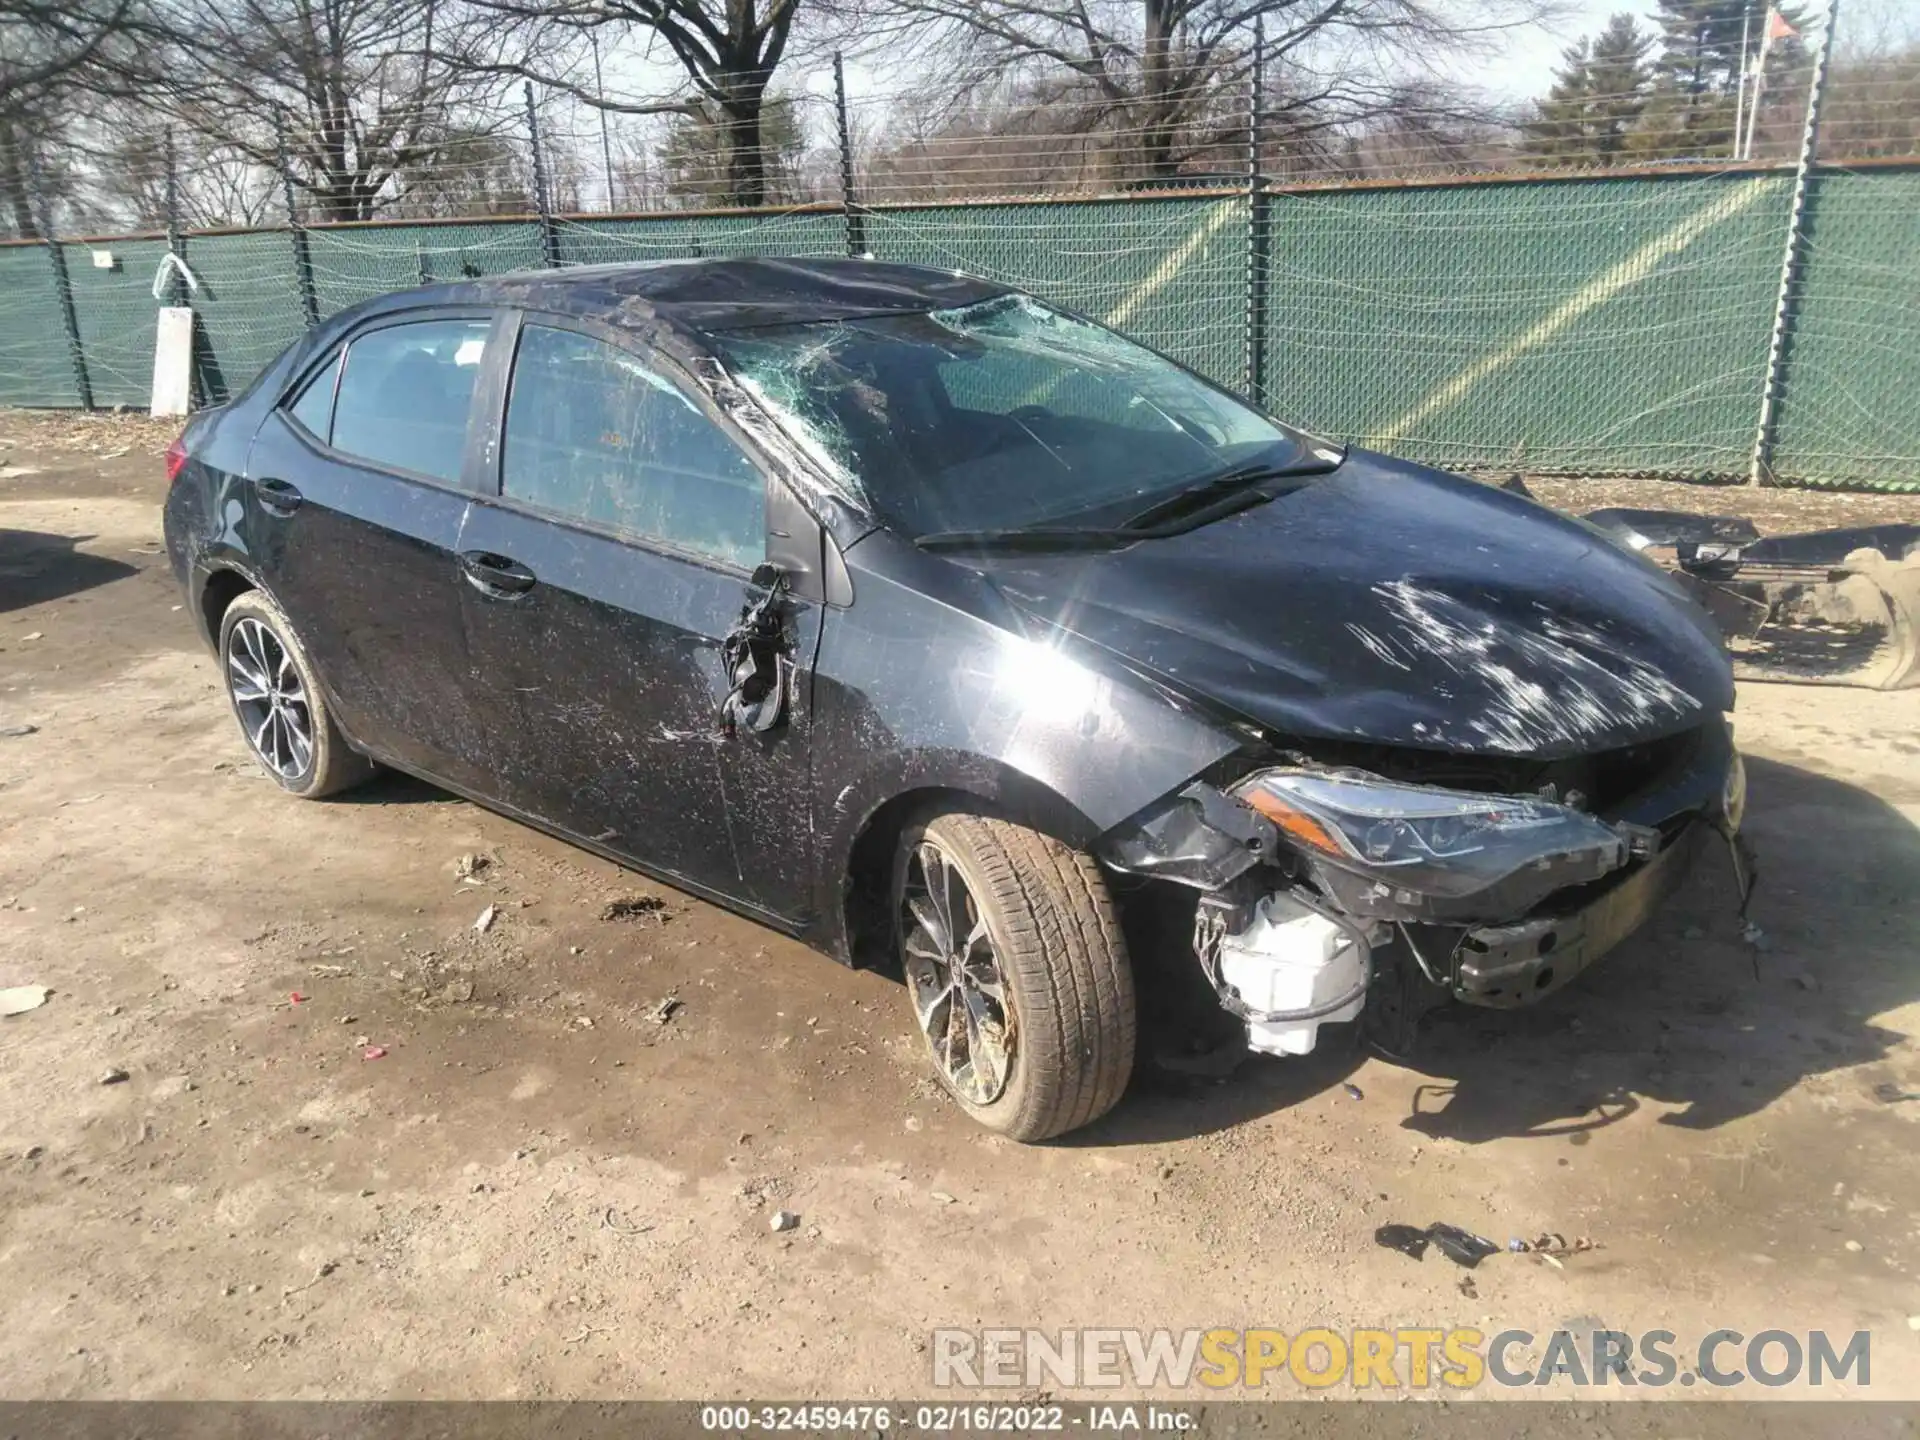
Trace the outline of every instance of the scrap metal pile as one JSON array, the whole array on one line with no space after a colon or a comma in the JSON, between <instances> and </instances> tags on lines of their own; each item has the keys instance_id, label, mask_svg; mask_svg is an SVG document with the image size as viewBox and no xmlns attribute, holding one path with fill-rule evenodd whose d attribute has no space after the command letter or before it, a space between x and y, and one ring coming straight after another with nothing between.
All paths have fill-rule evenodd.
<instances>
[{"instance_id":1,"label":"scrap metal pile","mask_svg":"<svg viewBox=\"0 0 1920 1440\"><path fill-rule=\"evenodd\" d=\"M1845 685L1887 690L1920 684L1920 524L1886 524L1763 537L1745 517L1609 507L1586 515L1584 520L1668 570L1720 624L1739 678Z\"/></svg>"}]
</instances>

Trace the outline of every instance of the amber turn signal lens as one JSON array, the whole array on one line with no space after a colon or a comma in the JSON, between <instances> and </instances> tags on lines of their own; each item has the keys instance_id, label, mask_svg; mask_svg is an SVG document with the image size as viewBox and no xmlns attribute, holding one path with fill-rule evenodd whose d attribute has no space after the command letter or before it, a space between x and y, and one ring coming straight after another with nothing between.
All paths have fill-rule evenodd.
<instances>
[{"instance_id":1,"label":"amber turn signal lens","mask_svg":"<svg viewBox=\"0 0 1920 1440\"><path fill-rule=\"evenodd\" d=\"M1312 816L1291 808L1270 792L1256 786L1247 791L1243 797L1254 809L1274 823L1284 834L1312 848L1337 856L1346 853L1322 824Z\"/></svg>"}]
</instances>

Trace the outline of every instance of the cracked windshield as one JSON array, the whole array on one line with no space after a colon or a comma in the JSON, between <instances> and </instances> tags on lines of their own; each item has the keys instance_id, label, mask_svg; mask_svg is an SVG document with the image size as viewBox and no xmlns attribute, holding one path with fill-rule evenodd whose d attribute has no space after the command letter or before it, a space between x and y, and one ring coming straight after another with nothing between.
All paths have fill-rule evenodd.
<instances>
[{"instance_id":1,"label":"cracked windshield","mask_svg":"<svg viewBox=\"0 0 1920 1440\"><path fill-rule=\"evenodd\" d=\"M1250 465L1288 466L1305 452L1300 437L1143 347L1103 328L1020 297L1002 297L956 310L729 332L713 337L734 373L848 490L909 534L1016 529L1061 522L1106 523L1125 518L1144 498L1170 493Z\"/></svg>"}]
</instances>

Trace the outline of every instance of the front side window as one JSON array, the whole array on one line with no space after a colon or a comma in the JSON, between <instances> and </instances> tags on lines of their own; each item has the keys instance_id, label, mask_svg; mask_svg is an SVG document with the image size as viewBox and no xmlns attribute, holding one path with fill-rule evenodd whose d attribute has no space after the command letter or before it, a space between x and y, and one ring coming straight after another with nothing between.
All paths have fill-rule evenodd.
<instances>
[{"instance_id":1,"label":"front side window","mask_svg":"<svg viewBox=\"0 0 1920 1440\"><path fill-rule=\"evenodd\" d=\"M460 479L472 398L491 327L486 320L431 320L389 326L357 336L348 347L333 410L330 444L338 450L381 466L455 483Z\"/></svg>"},{"instance_id":2,"label":"front side window","mask_svg":"<svg viewBox=\"0 0 1920 1440\"><path fill-rule=\"evenodd\" d=\"M522 327L507 408L502 461L502 495L561 515L611 526L748 569L765 557L765 479L743 451L672 382L632 355L582 333L529 323Z\"/></svg>"},{"instance_id":3,"label":"front side window","mask_svg":"<svg viewBox=\"0 0 1920 1440\"><path fill-rule=\"evenodd\" d=\"M1004 296L954 310L721 332L710 337L733 373L850 494L911 535L1089 522L1123 516L1162 496L1250 465L1288 465L1304 455L1304 439L1172 363L1111 331L1019 296Z\"/></svg>"}]
</instances>

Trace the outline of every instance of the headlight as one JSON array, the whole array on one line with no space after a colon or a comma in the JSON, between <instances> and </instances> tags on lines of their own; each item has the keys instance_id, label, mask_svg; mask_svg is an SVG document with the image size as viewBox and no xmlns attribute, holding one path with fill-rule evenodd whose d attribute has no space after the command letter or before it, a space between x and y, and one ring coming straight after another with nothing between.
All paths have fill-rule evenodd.
<instances>
[{"instance_id":1,"label":"headlight","mask_svg":"<svg viewBox=\"0 0 1920 1440\"><path fill-rule=\"evenodd\" d=\"M1558 868L1557 862L1576 859L1595 876L1616 868L1628 859L1627 841L1592 816L1553 802L1394 783L1367 776L1270 769L1243 780L1234 793L1271 822L1310 858L1373 877L1395 890L1451 899L1483 891L1521 870Z\"/></svg>"}]
</instances>

